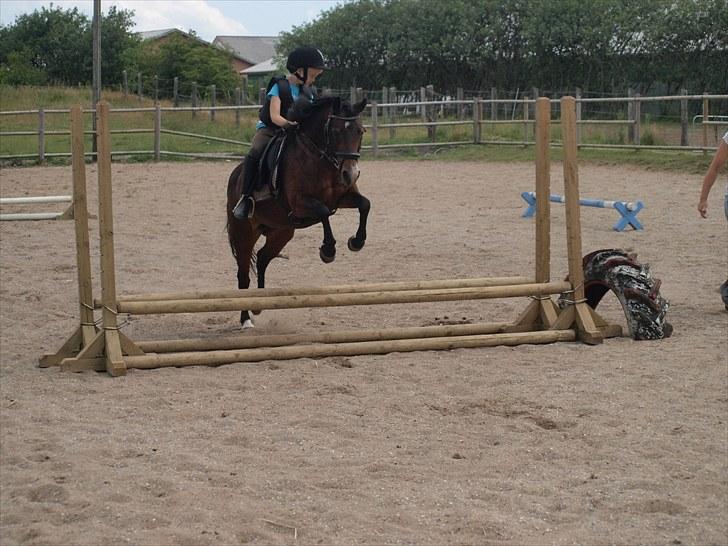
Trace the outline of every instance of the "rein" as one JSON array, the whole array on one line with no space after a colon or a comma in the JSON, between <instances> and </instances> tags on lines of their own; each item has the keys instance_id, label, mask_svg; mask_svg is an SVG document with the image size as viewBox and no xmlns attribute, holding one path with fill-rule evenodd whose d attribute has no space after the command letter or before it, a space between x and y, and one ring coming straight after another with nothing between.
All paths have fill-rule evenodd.
<instances>
[{"instance_id":1,"label":"rein","mask_svg":"<svg viewBox=\"0 0 728 546\"><path fill-rule=\"evenodd\" d=\"M328 117L324 128L325 140L324 148L322 148L310 137L299 130L299 135L303 137L303 140L314 153L318 154L321 158L326 160L334 166L338 171L341 167L343 160L358 160L361 154L357 151L356 152L346 151L341 152L339 151L329 152L333 141L330 137L330 123L332 119L347 121L353 121L357 120L359 116L346 117L331 114Z\"/></svg>"}]
</instances>

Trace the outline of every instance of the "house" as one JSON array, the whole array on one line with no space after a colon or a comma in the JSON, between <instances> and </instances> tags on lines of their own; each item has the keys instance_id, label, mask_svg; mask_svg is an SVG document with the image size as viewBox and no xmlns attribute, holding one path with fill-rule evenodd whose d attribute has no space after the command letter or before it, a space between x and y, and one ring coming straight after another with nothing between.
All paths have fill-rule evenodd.
<instances>
[{"instance_id":1,"label":"house","mask_svg":"<svg viewBox=\"0 0 728 546\"><path fill-rule=\"evenodd\" d=\"M255 37L217 36L211 44L192 33L175 28L137 32L143 42L154 42L157 46L169 40L174 36L180 37L184 39L193 40L201 45L225 50L231 54L231 68L239 75L242 70L251 66L274 55L274 48L278 38L272 37Z\"/></svg>"},{"instance_id":2,"label":"house","mask_svg":"<svg viewBox=\"0 0 728 546\"><path fill-rule=\"evenodd\" d=\"M212 43L229 51L233 54L233 66L238 73L258 64L271 59L275 56L275 48L278 42L278 37L268 36L216 36Z\"/></svg>"}]
</instances>

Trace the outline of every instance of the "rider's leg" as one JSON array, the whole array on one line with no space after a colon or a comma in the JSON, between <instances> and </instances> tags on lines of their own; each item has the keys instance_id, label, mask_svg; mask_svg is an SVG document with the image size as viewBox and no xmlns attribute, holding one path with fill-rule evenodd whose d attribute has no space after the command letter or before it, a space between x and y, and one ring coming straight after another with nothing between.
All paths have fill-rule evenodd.
<instances>
[{"instance_id":1,"label":"rider's leg","mask_svg":"<svg viewBox=\"0 0 728 546\"><path fill-rule=\"evenodd\" d=\"M241 220L252 216L254 202L252 195L254 188L257 175L257 166L259 159L252 151L246 156L243 177L243 183L242 194L233 210L233 214L236 219Z\"/></svg>"},{"instance_id":2,"label":"rider's leg","mask_svg":"<svg viewBox=\"0 0 728 546\"><path fill-rule=\"evenodd\" d=\"M243 183L242 194L233 210L233 214L237 220L241 220L251 216L254 208L254 202L252 195L255 188L258 172L258 164L263 153L270 139L275 135L274 131L266 127L256 130L249 152L246 156L243 177Z\"/></svg>"}]
</instances>

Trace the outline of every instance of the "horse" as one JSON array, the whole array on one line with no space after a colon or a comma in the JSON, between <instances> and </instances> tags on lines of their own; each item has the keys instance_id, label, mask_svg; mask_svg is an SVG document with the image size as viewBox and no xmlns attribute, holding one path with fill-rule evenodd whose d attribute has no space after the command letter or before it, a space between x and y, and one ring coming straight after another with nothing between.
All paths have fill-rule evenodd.
<instances>
[{"instance_id":1,"label":"horse","mask_svg":"<svg viewBox=\"0 0 728 546\"><path fill-rule=\"evenodd\" d=\"M359 192L356 184L360 174L358 163L364 130L360 116L366 105L366 99L353 105L337 97L324 97L313 102L296 102L286 117L297 124L287 130L285 148L278 164L278 190L273 198L255 203L251 218L239 220L233 216L233 209L242 194L244 160L231 172L227 187L227 229L230 246L238 268L237 276L239 289L249 289L251 265L255 265L258 288L264 288L266 268L293 237L295 230L321 223L323 227L323 241L318 254L325 264L335 260L336 243L328 218L341 208L356 208L359 213L359 224L356 233L348 239L348 248L356 253L365 246L367 219L370 209L370 201ZM242 311L239 319L244 329L254 327L249 311ZM265 236L265 243L254 256L253 247L261 236Z\"/></svg>"}]
</instances>

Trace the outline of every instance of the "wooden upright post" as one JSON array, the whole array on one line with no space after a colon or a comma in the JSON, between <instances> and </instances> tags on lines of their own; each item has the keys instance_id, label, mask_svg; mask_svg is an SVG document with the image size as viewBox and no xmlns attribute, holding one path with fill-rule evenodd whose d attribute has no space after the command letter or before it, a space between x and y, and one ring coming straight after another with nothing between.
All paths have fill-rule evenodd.
<instances>
[{"instance_id":1,"label":"wooden upright post","mask_svg":"<svg viewBox=\"0 0 728 546\"><path fill-rule=\"evenodd\" d=\"M41 357L39 363L40 367L58 366L64 358L73 356L92 343L99 329L95 326L92 287L87 205L84 147L84 137L83 114L80 106L74 106L71 110L71 135L73 190L73 202L72 202L77 254L77 275L78 283L80 324L58 351L54 354L47 354Z\"/></svg>"},{"instance_id":2,"label":"wooden upright post","mask_svg":"<svg viewBox=\"0 0 728 546\"><path fill-rule=\"evenodd\" d=\"M550 282L550 129L550 118L551 114L550 99L543 97L536 99L535 114L536 118L535 141L536 217L535 238L535 283ZM507 331L520 331L538 329L549 329L556 323L559 311L550 296L536 296Z\"/></svg>"},{"instance_id":3,"label":"wooden upright post","mask_svg":"<svg viewBox=\"0 0 728 546\"><path fill-rule=\"evenodd\" d=\"M114 244L113 239L113 220L111 170L111 150L109 120L109 104L103 100L97 106L98 143L99 147L98 177L99 225L100 234L102 307L102 326L104 333L106 365L107 372L112 376L125 375L126 369L121 350L117 318Z\"/></svg>"},{"instance_id":4,"label":"wooden upright post","mask_svg":"<svg viewBox=\"0 0 728 546\"><path fill-rule=\"evenodd\" d=\"M577 162L576 117L575 98L567 96L561 99L561 118L563 137L563 163L565 204L569 279L572 285L571 299L566 299L568 306L562 313L554 326L555 329L569 328L575 320L579 339L590 344L597 344L603 341L603 334L597 327L594 315L585 298L580 215L578 167Z\"/></svg>"}]
</instances>

